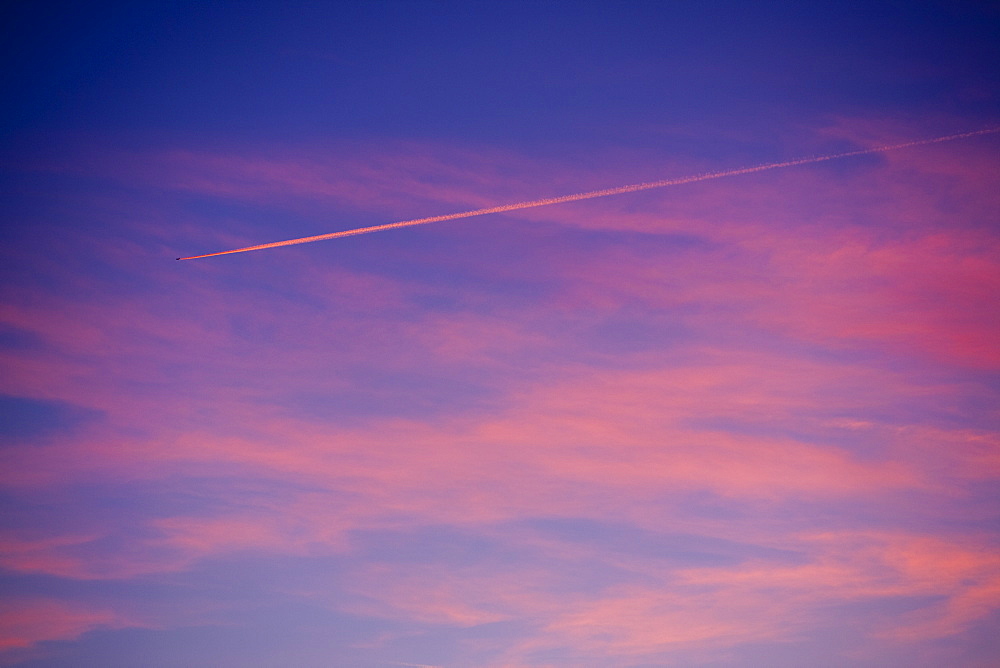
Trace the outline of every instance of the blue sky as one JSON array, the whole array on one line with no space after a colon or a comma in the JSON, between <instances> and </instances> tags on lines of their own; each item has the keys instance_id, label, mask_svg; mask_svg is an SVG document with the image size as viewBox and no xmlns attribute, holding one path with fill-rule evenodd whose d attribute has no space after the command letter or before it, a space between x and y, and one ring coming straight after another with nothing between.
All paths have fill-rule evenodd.
<instances>
[{"instance_id":1,"label":"blue sky","mask_svg":"<svg viewBox=\"0 0 1000 668\"><path fill-rule=\"evenodd\" d=\"M634 666L864 666L989 665L995 661L1000 585L998 505L998 138L992 134L651 190L269 250L176 262L176 257L612 187L895 144L995 127L1000 103L998 11L980 3L516 2L35 3L5 9L0 154L3 206L0 434L0 666Z\"/></svg>"}]
</instances>

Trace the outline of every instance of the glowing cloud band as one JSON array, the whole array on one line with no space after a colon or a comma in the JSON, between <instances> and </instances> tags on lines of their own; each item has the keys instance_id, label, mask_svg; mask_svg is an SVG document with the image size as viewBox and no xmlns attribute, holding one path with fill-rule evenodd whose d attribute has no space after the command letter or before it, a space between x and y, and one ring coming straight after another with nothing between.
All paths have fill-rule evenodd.
<instances>
[{"instance_id":1,"label":"glowing cloud band","mask_svg":"<svg viewBox=\"0 0 1000 668\"><path fill-rule=\"evenodd\" d=\"M1000 132L1000 127L902 143L822 156L805 158L671 179L629 185L575 194L498 206L458 213L428 217L269 243L201 255L179 258L177 260L187 260L287 246L371 233L386 230L471 217L621 194L758 172L855 156L877 153Z\"/></svg>"}]
</instances>

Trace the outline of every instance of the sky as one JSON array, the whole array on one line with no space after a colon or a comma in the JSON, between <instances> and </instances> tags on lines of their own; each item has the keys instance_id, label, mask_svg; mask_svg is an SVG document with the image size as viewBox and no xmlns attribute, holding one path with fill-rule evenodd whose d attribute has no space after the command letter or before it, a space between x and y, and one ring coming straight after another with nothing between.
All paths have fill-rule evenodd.
<instances>
[{"instance_id":1,"label":"sky","mask_svg":"<svg viewBox=\"0 0 1000 668\"><path fill-rule=\"evenodd\" d=\"M0 44L0 254L0 666L339 667L990 666L1000 661L1000 151L1000 134L987 135L636 192L259 251L176 262L180 258L311 235L994 128L1000 123L1000 9L983 2L512 2L30 2L5 6Z\"/></svg>"}]
</instances>

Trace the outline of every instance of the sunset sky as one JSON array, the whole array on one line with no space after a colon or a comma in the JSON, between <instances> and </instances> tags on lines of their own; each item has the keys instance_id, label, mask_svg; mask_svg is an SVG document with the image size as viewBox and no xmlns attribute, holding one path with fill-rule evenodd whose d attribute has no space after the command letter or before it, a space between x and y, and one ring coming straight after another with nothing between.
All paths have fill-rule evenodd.
<instances>
[{"instance_id":1,"label":"sunset sky","mask_svg":"<svg viewBox=\"0 0 1000 668\"><path fill-rule=\"evenodd\" d=\"M174 258L556 196L951 135L1000 126L1000 9L981 2L414 1L408 2L23 2L3 10L0 154L2 285L0 340L0 666L32 667L650 668L664 666L995 666L1000 657L1000 133L631 193L287 247L179 262Z\"/></svg>"}]
</instances>

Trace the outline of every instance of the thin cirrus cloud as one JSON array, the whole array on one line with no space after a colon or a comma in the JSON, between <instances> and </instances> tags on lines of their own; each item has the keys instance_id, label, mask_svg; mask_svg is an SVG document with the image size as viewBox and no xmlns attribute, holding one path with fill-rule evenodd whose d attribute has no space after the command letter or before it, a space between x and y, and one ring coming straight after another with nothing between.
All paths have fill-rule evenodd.
<instances>
[{"instance_id":1,"label":"thin cirrus cloud","mask_svg":"<svg viewBox=\"0 0 1000 668\"><path fill-rule=\"evenodd\" d=\"M546 554L559 554L559 565L548 569L508 572L493 563L486 569L453 567L447 572L388 564L367 569L357 577L353 588L366 593L367 602L358 608L365 613L469 626L515 619L537 619L540 623L496 664L531 665L546 651L570 650L578 660L608 652L632 661L680 650L703 661L719 661L742 643L794 641L835 616L835 605L853 609L855 618L842 627L844 633L864 638L861 630L875 618L865 607L887 600L924 600L933 602L891 621L881 620L875 634L880 638L923 638L951 635L995 606L996 558L987 551L913 534L841 533L795 536L800 553L706 568L671 563L669 548L662 551L665 557L624 560L599 549L567 543L557 547L546 545ZM601 555L600 567L610 581L597 592L565 587L595 554Z\"/></svg>"},{"instance_id":2,"label":"thin cirrus cloud","mask_svg":"<svg viewBox=\"0 0 1000 668\"><path fill-rule=\"evenodd\" d=\"M42 641L54 640L77 636L86 631L98 626L112 628L120 628L142 626L141 622L107 609L97 609L79 605L70 605L55 599L13 600L6 601L0 609L0 651L10 652L29 648Z\"/></svg>"},{"instance_id":3,"label":"thin cirrus cloud","mask_svg":"<svg viewBox=\"0 0 1000 668\"><path fill-rule=\"evenodd\" d=\"M252 203L313 221L355 209L386 217L416 204L446 211L536 193L542 178L526 156L485 155L482 173L520 175L491 186L450 172L447 150L407 145L374 157L322 163L308 153L253 156L159 153L124 175L109 164L94 176L127 188L116 209L89 202L122 238L110 247L86 242L102 264L78 287L79 257L49 264L29 244L13 262L37 263L60 289L30 280L9 289L2 323L28 344L6 349L3 393L86 408L93 419L63 426L58 438L5 448L1 481L21 501L17 521L5 530L1 562L8 576L78 583L174 583L197 591L239 572L254 580L254 605L314 606L343 616L374 649L430 633L454 634L454 665L541 665L548 660L739 662L763 644L857 652L870 663L934 650L989 623L1000 601L994 538L981 528L999 469L986 374L994 368L996 242L983 224L995 201L984 175L995 161L986 148L952 143L892 154L824 170L808 168L516 213L459 228L444 226L353 242L329 256L317 246L185 267L133 258L129 243L169 256L160 219L164 192L202 199L178 210L177 232L207 245L226 239L252 240L260 227L240 218L238 207ZM70 603L37 593L17 599L4 613L28 629L10 647L57 640L81 645L126 626L153 628L167 637L189 621L177 611L112 595ZM193 618L219 620L247 605L234 598L188 600ZM551 183L608 183L607 174L545 164ZM214 230L199 229L205 203L232 214ZM413 175L386 198L363 188L387 189L401 171ZM128 288L111 288L118 274L132 277ZM458 151L474 167L476 151Z\"/></svg>"}]
</instances>

